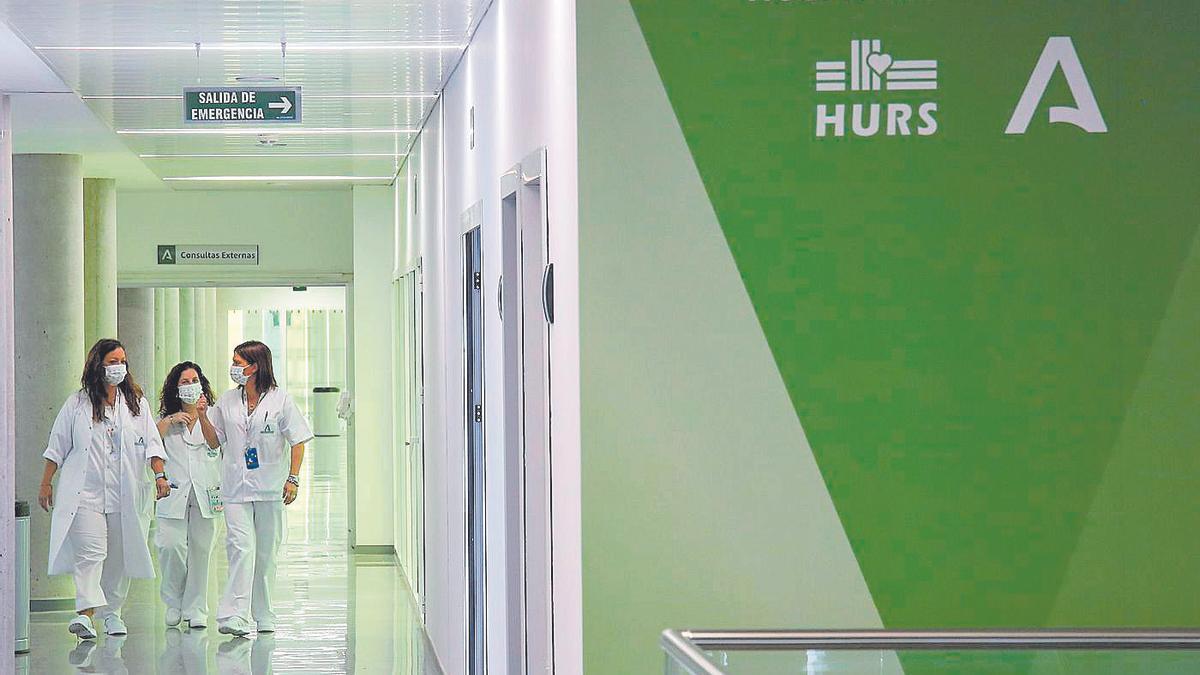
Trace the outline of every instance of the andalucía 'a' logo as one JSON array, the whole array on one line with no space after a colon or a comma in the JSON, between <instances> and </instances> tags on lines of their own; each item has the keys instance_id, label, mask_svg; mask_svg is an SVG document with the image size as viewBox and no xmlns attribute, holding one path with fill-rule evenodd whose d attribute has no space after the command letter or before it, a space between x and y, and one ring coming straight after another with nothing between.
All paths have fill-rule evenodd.
<instances>
[{"instance_id":1,"label":"andaluc\u00eda 'a' logo","mask_svg":"<svg viewBox=\"0 0 1200 675\"><path fill-rule=\"evenodd\" d=\"M850 41L850 58L846 61L817 61L816 66L815 90L819 92L936 91L938 87L938 61L930 59L902 60L884 51L881 39L855 39ZM915 104L904 102L855 102L850 104L850 128L854 135L864 137L876 136L882 128L887 136L932 135L938 130L934 114L937 110L937 102L928 101ZM830 133L838 137L846 135L847 103L821 104L816 107L816 137L824 137Z\"/></svg>"}]
</instances>

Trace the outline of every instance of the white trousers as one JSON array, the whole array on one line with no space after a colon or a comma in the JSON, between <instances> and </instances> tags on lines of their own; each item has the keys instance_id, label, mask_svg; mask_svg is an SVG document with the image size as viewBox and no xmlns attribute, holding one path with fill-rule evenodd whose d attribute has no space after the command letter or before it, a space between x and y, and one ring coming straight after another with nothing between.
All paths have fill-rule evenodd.
<instances>
[{"instance_id":1,"label":"white trousers","mask_svg":"<svg viewBox=\"0 0 1200 675\"><path fill-rule=\"evenodd\" d=\"M194 490L189 495L184 519L158 517L155 541L158 549L161 574L160 596L167 607L180 610L184 619L205 622L208 618L208 590L209 566L216 520L203 517Z\"/></svg>"},{"instance_id":2,"label":"white trousers","mask_svg":"<svg viewBox=\"0 0 1200 675\"><path fill-rule=\"evenodd\" d=\"M224 504L227 533L226 547L229 567L227 584L218 607L218 621L224 623L235 617L248 622L251 618L260 626L275 626L275 616L271 602L271 592L275 578L277 553L284 536L284 503L280 500Z\"/></svg>"},{"instance_id":3,"label":"white trousers","mask_svg":"<svg viewBox=\"0 0 1200 675\"><path fill-rule=\"evenodd\" d=\"M79 507L68 532L77 555L73 575L76 588L76 612L92 608L101 619L109 615L118 614L128 593L131 580L125 574L121 518L121 513L104 514Z\"/></svg>"}]
</instances>

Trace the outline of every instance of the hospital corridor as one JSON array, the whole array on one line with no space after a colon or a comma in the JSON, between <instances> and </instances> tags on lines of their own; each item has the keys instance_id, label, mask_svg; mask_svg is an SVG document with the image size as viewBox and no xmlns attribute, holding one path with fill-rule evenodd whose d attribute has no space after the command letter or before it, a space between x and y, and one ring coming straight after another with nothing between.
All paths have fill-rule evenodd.
<instances>
[{"instance_id":1,"label":"hospital corridor","mask_svg":"<svg viewBox=\"0 0 1200 675\"><path fill-rule=\"evenodd\" d=\"M1200 114L1200 1L1180 0L0 0L0 675L1084 675L1200 674Z\"/></svg>"}]
</instances>

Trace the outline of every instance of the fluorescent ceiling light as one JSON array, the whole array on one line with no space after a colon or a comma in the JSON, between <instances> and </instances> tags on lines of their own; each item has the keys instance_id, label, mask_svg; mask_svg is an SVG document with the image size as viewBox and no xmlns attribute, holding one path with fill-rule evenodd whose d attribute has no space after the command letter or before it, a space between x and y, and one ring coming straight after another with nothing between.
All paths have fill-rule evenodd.
<instances>
[{"instance_id":1,"label":"fluorescent ceiling light","mask_svg":"<svg viewBox=\"0 0 1200 675\"><path fill-rule=\"evenodd\" d=\"M398 152L394 153L290 153L262 152L264 153L188 154L139 154L138 157L142 159L215 159L238 158L269 159L302 158L392 158L405 157L407 153Z\"/></svg>"},{"instance_id":2,"label":"fluorescent ceiling light","mask_svg":"<svg viewBox=\"0 0 1200 675\"><path fill-rule=\"evenodd\" d=\"M365 181L392 181L395 176L370 176L304 175L284 175L266 176L262 175L240 176L229 175L227 176L198 176L164 177L163 181L188 182L316 182L323 181L342 182Z\"/></svg>"},{"instance_id":3,"label":"fluorescent ceiling light","mask_svg":"<svg viewBox=\"0 0 1200 675\"><path fill-rule=\"evenodd\" d=\"M304 100L323 99L430 99L437 98L438 93L392 94L314 94L304 93ZM80 97L86 100L183 100L183 95L87 95Z\"/></svg>"},{"instance_id":4,"label":"fluorescent ceiling light","mask_svg":"<svg viewBox=\"0 0 1200 675\"><path fill-rule=\"evenodd\" d=\"M341 41L337 42L286 42L288 53L309 52L372 51L447 50L462 50L467 45L459 43L364 41ZM119 52L165 51L178 51L195 52L196 43L173 42L169 43L134 45L52 45L35 47L40 51ZM200 52L280 52L281 42L224 42L208 43L200 42Z\"/></svg>"},{"instance_id":5,"label":"fluorescent ceiling light","mask_svg":"<svg viewBox=\"0 0 1200 675\"><path fill-rule=\"evenodd\" d=\"M289 129L278 127L259 128L215 127L200 128L121 129L116 132L121 135L265 135L292 136L299 135L376 134L397 135L418 133L417 129L361 128L334 128L300 127Z\"/></svg>"}]
</instances>

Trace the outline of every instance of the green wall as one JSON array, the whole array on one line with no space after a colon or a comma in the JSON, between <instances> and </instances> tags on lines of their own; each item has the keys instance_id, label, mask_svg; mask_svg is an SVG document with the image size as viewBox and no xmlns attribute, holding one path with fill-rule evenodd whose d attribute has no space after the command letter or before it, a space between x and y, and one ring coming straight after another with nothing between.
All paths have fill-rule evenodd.
<instances>
[{"instance_id":1,"label":"green wall","mask_svg":"<svg viewBox=\"0 0 1200 675\"><path fill-rule=\"evenodd\" d=\"M811 451L836 513L820 529L843 533L870 594L855 601L890 626L1200 625L1198 554L1200 327L1198 53L1193 36L1200 5L1189 1L1129 2L766 2L622 0L579 9L585 630L586 663L600 672L618 672L605 657L630 639L619 621L642 611L687 626L836 625L847 617L827 610L829 593L850 593L851 584L796 591L817 570L846 564L834 548L783 571L805 543L793 524L814 517L787 500L810 489L787 462ZM743 413L754 405L727 380L702 383L696 372L714 373L747 357L752 340L727 340L728 331L760 329L789 406L779 411L804 431L766 445L743 427L713 428L709 401ZM620 132L637 137L647 127L644 92L599 79L637 70L613 25L630 3L689 157L669 166L670 136L612 146ZM694 278L695 213L708 207L714 214L734 270L710 267L708 283L736 281L754 314L743 318L699 284L685 285L659 306L652 280ZM879 90L818 90L818 63L850 61L852 39L878 39ZM1023 133L1005 133L1050 37L1068 37L1086 86L1068 58L1053 74ZM1104 128L1049 122L1051 106L1087 107L1086 88L1094 97ZM651 561L675 569L679 587L629 588ZM647 555L685 526L692 545L677 562ZM874 136L852 131L854 105L879 105L881 120ZM830 112L845 105L845 135L818 134L818 105ZM659 380L656 395L637 398L649 375L672 366L691 378ZM703 188L700 205L680 201L693 169ZM716 354L679 348L706 336L722 346ZM615 178L625 170L655 191L635 191ZM690 311L718 319L679 332ZM638 668L648 672L652 653L639 652ZM937 88L899 88L930 79ZM633 327L624 314L648 314Z\"/></svg>"}]
</instances>

